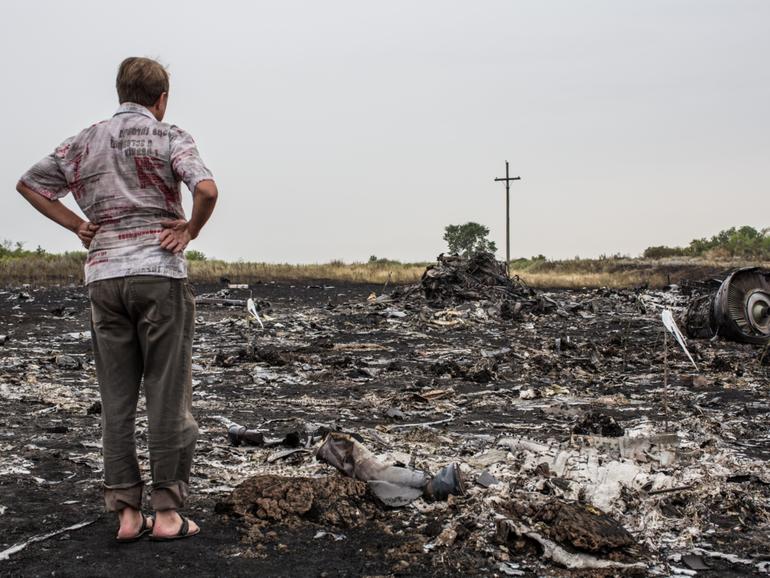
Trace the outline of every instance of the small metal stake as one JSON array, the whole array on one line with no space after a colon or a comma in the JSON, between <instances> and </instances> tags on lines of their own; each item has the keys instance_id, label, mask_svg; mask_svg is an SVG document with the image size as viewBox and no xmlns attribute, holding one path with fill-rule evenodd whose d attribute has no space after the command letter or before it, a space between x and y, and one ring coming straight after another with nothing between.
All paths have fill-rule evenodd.
<instances>
[{"instance_id":1,"label":"small metal stake","mask_svg":"<svg viewBox=\"0 0 770 578\"><path fill-rule=\"evenodd\" d=\"M390 271L387 278L381 291L381 294L384 295L387 288L391 280L392 275L392 271Z\"/></svg>"}]
</instances>

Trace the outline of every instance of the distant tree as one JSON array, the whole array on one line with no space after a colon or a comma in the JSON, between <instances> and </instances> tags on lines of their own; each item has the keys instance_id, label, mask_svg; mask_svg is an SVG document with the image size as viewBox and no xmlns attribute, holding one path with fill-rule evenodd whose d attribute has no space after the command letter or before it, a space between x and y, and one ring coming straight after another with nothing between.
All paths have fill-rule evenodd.
<instances>
[{"instance_id":1,"label":"distant tree","mask_svg":"<svg viewBox=\"0 0 770 578\"><path fill-rule=\"evenodd\" d=\"M0 243L0 257L6 257L12 255L12 245L11 241L7 240L2 240Z\"/></svg>"},{"instance_id":2,"label":"distant tree","mask_svg":"<svg viewBox=\"0 0 770 578\"><path fill-rule=\"evenodd\" d=\"M687 247L679 247L657 246L649 247L643 252L643 257L654 259L677 256L710 257L736 257L769 259L770 255L770 228L759 229L749 226L741 226L723 230L709 238L697 238L692 240Z\"/></svg>"},{"instance_id":3,"label":"distant tree","mask_svg":"<svg viewBox=\"0 0 770 578\"><path fill-rule=\"evenodd\" d=\"M185 256L188 261L205 261L208 259L203 252L196 250L190 250L185 252Z\"/></svg>"},{"instance_id":4,"label":"distant tree","mask_svg":"<svg viewBox=\"0 0 770 578\"><path fill-rule=\"evenodd\" d=\"M29 251L24 249L24 242L12 242L8 240L2 240L0 243L0 258L4 257L11 258L25 258L36 254L40 255L46 252L39 253L43 250L39 247L37 251Z\"/></svg>"},{"instance_id":5,"label":"distant tree","mask_svg":"<svg viewBox=\"0 0 770 578\"><path fill-rule=\"evenodd\" d=\"M375 255L371 255L368 261L368 266L379 267L388 267L397 266L401 264L399 261L391 259L378 257Z\"/></svg>"},{"instance_id":6,"label":"distant tree","mask_svg":"<svg viewBox=\"0 0 770 578\"><path fill-rule=\"evenodd\" d=\"M681 247L670 247L663 245L659 246L653 246L646 248L642 256L647 259L658 259L670 257L678 257L685 256L689 250Z\"/></svg>"},{"instance_id":7,"label":"distant tree","mask_svg":"<svg viewBox=\"0 0 770 578\"><path fill-rule=\"evenodd\" d=\"M496 253L496 244L487 238L489 234L489 230L487 227L475 222L468 222L462 225L448 225L445 229L443 239L447 242L450 253L457 253L467 258L475 254L483 252Z\"/></svg>"},{"instance_id":8,"label":"distant tree","mask_svg":"<svg viewBox=\"0 0 770 578\"><path fill-rule=\"evenodd\" d=\"M732 227L721 231L709 239L703 238L693 240L688 248L691 255L699 256L711 252L720 253L727 256L768 258L767 248L770 246L768 229L758 230L750 226L743 226L738 228Z\"/></svg>"}]
</instances>

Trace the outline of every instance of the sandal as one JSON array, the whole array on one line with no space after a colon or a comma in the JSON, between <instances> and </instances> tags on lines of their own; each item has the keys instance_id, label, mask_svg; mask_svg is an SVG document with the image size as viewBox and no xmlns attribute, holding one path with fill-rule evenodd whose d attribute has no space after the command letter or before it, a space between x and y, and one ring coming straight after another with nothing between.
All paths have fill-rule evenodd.
<instances>
[{"instance_id":1,"label":"sandal","mask_svg":"<svg viewBox=\"0 0 770 578\"><path fill-rule=\"evenodd\" d=\"M142 518L142 524L139 530L136 535L126 538L122 538L116 537L115 540L120 543L128 543L135 542L142 538L143 536L152 531L152 526L147 525L148 519L152 519L152 517L147 517L144 513L140 511Z\"/></svg>"},{"instance_id":2,"label":"sandal","mask_svg":"<svg viewBox=\"0 0 770 578\"><path fill-rule=\"evenodd\" d=\"M184 515L180 514L179 515L182 521L181 527L176 535L166 536L155 536L154 534L150 536L150 540L155 541L169 541L192 537L200 532L200 528L198 528L192 533L189 532L189 520Z\"/></svg>"}]
</instances>

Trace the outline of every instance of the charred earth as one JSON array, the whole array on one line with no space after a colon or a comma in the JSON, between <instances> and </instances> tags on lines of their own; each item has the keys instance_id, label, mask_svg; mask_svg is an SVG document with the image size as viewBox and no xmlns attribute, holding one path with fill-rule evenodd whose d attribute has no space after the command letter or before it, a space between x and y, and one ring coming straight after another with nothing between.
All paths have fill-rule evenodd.
<instances>
[{"instance_id":1,"label":"charred earth","mask_svg":"<svg viewBox=\"0 0 770 578\"><path fill-rule=\"evenodd\" d=\"M115 520L101 512L100 406L89 343L87 299L83 287L12 287L0 291L0 545L2 575L110 576L118 567L124 575L271 576L451 575L556 576L668 575L705 566L712 576L762 575L766 572L770 506L768 365L761 345L723 340L691 340L688 345L700 372L677 350L669 349L668 414L662 402L664 377L661 308L685 312L690 298L679 291L617 290L535 292L516 282L480 283L467 268L458 273L451 262L440 262L420 286L381 294L381 286L254 284L243 290L201 285L194 356L194 409L200 428L189 513L203 528L199 537L171 545L145 541L122 547L114 543ZM402 507L385 507L365 482L349 478L315 456L315 451L332 430L352 434L381 461L435 475L444 465L457 462L464 481L464 492L439 501L419 497ZM137 433L142 464L146 468L146 419L140 410ZM234 446L227 432L235 423L254 433ZM252 295L265 329L241 305ZM501 274L482 262L481 274L488 280Z\"/></svg>"}]
</instances>

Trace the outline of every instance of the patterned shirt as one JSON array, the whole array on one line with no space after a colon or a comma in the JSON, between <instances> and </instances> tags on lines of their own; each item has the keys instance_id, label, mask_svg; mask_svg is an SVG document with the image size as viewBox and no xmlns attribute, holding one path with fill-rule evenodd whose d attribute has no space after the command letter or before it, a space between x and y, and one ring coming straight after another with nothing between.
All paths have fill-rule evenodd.
<instances>
[{"instance_id":1,"label":"patterned shirt","mask_svg":"<svg viewBox=\"0 0 770 578\"><path fill-rule=\"evenodd\" d=\"M123 103L112 118L101 122L64 141L55 151L38 162L23 175L21 182L34 191L50 199L59 199L71 191L78 205L90 221L101 226L90 245L85 267L85 284L104 279L135 275L156 275L177 278L187 277L186 261L182 254L176 255L160 247L161 221L165 219L185 219L180 193L181 180L192 193L199 182L213 177L202 161L192 137L178 127L157 121L149 109L134 103Z\"/></svg>"}]
</instances>

